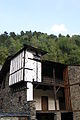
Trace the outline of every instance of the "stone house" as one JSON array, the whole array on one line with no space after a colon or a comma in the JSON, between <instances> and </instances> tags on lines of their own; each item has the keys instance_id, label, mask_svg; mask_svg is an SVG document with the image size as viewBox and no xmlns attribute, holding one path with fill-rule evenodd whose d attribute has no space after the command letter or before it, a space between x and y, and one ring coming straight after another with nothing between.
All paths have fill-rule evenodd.
<instances>
[{"instance_id":1,"label":"stone house","mask_svg":"<svg viewBox=\"0 0 80 120\"><path fill-rule=\"evenodd\" d=\"M80 70L80 66L76 65L76 66L67 65L59 63L49 61L45 60L41 60L41 57L46 54L46 52L31 46L25 45L21 50L14 55L7 58L1 70L0 75L0 116L5 117L3 116L14 117L18 117L18 120L68 120L80 120Z\"/></svg>"}]
</instances>

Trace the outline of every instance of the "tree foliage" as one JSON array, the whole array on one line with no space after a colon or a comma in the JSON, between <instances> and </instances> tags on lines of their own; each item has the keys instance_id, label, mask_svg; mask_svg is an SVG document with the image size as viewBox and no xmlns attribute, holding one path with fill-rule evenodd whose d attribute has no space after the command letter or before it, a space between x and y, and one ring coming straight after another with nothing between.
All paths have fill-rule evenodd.
<instances>
[{"instance_id":1,"label":"tree foliage","mask_svg":"<svg viewBox=\"0 0 80 120\"><path fill-rule=\"evenodd\" d=\"M73 35L71 38L68 33L66 36L64 36L60 34L59 35L58 37L55 35L54 34L48 35L45 33L38 32L34 31L35 32L29 31L25 31L27 32L21 31L19 35L18 33L17 36L15 32L10 32L9 34L5 31L4 33L0 35L0 64L3 64L5 60L7 57L8 56L14 54L23 47L23 44L26 44L31 45L40 49L44 50L48 52L46 55L44 55L42 59L45 59L53 61L58 62L69 64L80 64L80 35Z\"/></svg>"}]
</instances>

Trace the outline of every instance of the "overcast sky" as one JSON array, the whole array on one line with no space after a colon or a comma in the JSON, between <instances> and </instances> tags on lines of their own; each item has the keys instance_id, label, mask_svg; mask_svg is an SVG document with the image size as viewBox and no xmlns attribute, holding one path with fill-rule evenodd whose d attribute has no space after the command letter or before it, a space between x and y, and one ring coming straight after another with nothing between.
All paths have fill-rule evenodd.
<instances>
[{"instance_id":1,"label":"overcast sky","mask_svg":"<svg viewBox=\"0 0 80 120\"><path fill-rule=\"evenodd\" d=\"M65 35L68 34L80 34L80 0L0 0L0 33L4 33L2 32L7 31L8 33L14 31L16 33L20 33L21 30L26 31L30 31L28 30L34 31L38 31L50 34L53 34L58 35L60 33Z\"/></svg>"}]
</instances>

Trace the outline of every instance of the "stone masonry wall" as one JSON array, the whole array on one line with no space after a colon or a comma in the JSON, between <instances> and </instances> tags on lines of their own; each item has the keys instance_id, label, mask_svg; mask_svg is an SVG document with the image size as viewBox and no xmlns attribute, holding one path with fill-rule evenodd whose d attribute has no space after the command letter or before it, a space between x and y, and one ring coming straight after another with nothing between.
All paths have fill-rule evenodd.
<instances>
[{"instance_id":1,"label":"stone masonry wall","mask_svg":"<svg viewBox=\"0 0 80 120\"><path fill-rule=\"evenodd\" d=\"M27 94L26 95L26 90L27 89L16 92L12 92L10 87L9 86L9 75L7 72L5 83L5 87L4 89L2 84L1 88L0 95L0 110L1 108L3 112L9 112L7 113L11 112L9 113L13 112L12 113L22 112L26 112L26 108L25 105Z\"/></svg>"},{"instance_id":2,"label":"stone masonry wall","mask_svg":"<svg viewBox=\"0 0 80 120\"><path fill-rule=\"evenodd\" d=\"M30 120L37 120L36 117L36 110L35 105L35 101L29 101L28 104L28 110L29 114L30 118L29 116Z\"/></svg>"},{"instance_id":3,"label":"stone masonry wall","mask_svg":"<svg viewBox=\"0 0 80 120\"><path fill-rule=\"evenodd\" d=\"M27 94L26 90L27 91L26 89L22 90L19 90L15 92L11 90L11 88L9 86L9 74L7 73L5 81L5 86L3 89L3 84L2 84L0 92L0 109L2 109L2 110L1 112L5 114L6 113L10 114L9 113L13 115L13 117L1 117L0 120L29 120L27 119L32 120L36 120L36 111L34 101L27 102ZM24 114L25 112L26 116L28 115L29 117L22 117L24 118L20 117L14 117L14 114L18 115L17 114L21 115Z\"/></svg>"},{"instance_id":4,"label":"stone masonry wall","mask_svg":"<svg viewBox=\"0 0 80 120\"><path fill-rule=\"evenodd\" d=\"M80 80L80 66L69 66L68 69L69 80L70 86L71 100L72 106L72 110L75 111L73 114L73 119L76 120L80 120L80 112L76 112L76 111L80 110L80 84L79 86Z\"/></svg>"},{"instance_id":5,"label":"stone masonry wall","mask_svg":"<svg viewBox=\"0 0 80 120\"><path fill-rule=\"evenodd\" d=\"M27 117L3 117L1 118L0 119L1 120L27 120Z\"/></svg>"}]
</instances>

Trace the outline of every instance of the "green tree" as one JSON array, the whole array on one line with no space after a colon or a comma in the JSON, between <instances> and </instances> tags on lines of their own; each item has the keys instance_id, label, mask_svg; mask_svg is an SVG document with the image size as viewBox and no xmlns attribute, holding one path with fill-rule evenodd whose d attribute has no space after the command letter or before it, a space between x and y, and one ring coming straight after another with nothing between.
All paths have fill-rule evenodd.
<instances>
[{"instance_id":1,"label":"green tree","mask_svg":"<svg viewBox=\"0 0 80 120\"><path fill-rule=\"evenodd\" d=\"M0 49L0 64L3 64L8 55L8 49L5 47L1 46Z\"/></svg>"}]
</instances>

